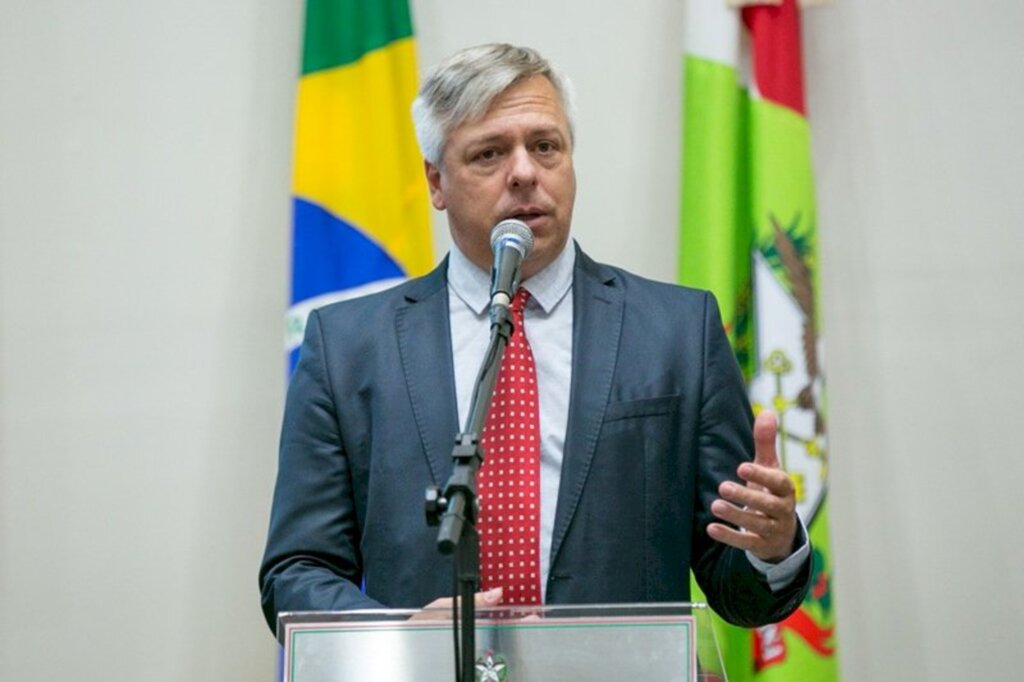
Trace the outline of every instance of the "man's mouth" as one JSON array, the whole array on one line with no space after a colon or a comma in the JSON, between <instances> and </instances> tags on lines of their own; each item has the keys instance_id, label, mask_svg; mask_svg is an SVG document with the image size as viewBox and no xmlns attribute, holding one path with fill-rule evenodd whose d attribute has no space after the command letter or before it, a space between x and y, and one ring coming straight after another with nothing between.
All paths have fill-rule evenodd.
<instances>
[{"instance_id":1,"label":"man's mouth","mask_svg":"<svg viewBox=\"0 0 1024 682\"><path fill-rule=\"evenodd\" d=\"M508 218L518 220L529 224L529 223L545 216L545 213L538 210L526 210L526 211L509 215Z\"/></svg>"}]
</instances>

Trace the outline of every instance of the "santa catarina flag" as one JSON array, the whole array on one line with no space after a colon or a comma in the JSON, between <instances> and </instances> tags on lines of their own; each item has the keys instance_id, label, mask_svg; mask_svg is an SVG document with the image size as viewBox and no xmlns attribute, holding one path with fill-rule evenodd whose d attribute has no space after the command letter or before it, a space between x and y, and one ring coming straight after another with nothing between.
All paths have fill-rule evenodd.
<instances>
[{"instance_id":1,"label":"santa catarina flag","mask_svg":"<svg viewBox=\"0 0 1024 682\"><path fill-rule=\"evenodd\" d=\"M784 622L750 631L716 624L730 682L827 681L838 679L831 580L833 574L827 520L827 456L825 384L820 317L816 211L810 160L810 138L804 94L800 37L800 10L794 0L734 8L724 0L689 0L686 34L680 269L681 283L711 290L719 300L728 335L747 380L754 410L771 409L777 413L780 432L778 445L781 464L796 484L798 510L808 529L813 547L813 585L802 607Z\"/></svg>"},{"instance_id":2,"label":"santa catarina flag","mask_svg":"<svg viewBox=\"0 0 1024 682\"><path fill-rule=\"evenodd\" d=\"M391 286L404 278L426 272L433 263L426 181L410 118L410 110L418 85L411 18L407 0L307 0L301 77L298 84L294 146L293 195L293 251L290 307L286 319L286 345L290 369L295 367L308 313L318 306Z\"/></svg>"}]
</instances>

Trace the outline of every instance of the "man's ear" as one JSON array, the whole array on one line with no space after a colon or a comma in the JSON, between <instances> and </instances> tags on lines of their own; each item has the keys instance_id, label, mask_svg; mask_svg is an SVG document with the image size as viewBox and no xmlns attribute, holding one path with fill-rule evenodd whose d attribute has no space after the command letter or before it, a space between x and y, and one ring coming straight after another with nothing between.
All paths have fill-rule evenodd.
<instances>
[{"instance_id":1,"label":"man's ear","mask_svg":"<svg viewBox=\"0 0 1024 682\"><path fill-rule=\"evenodd\" d=\"M446 207L441 189L441 172L438 167L428 161L424 160L424 169L429 188L431 201L432 205L438 210L444 210Z\"/></svg>"}]
</instances>

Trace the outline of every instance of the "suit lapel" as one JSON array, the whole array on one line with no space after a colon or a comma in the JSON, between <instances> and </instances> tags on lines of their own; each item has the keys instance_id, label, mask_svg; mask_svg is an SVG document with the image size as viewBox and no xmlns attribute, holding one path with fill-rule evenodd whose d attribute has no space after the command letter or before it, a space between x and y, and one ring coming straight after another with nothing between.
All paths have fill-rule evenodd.
<instances>
[{"instance_id":1,"label":"suit lapel","mask_svg":"<svg viewBox=\"0 0 1024 682\"><path fill-rule=\"evenodd\" d=\"M396 309L395 322L402 367L417 429L435 484L440 485L449 477L452 467L450 455L458 427L451 345L446 273L448 264L446 259L440 266L424 278L413 283L406 293L404 302Z\"/></svg>"},{"instance_id":2,"label":"suit lapel","mask_svg":"<svg viewBox=\"0 0 1024 682\"><path fill-rule=\"evenodd\" d=\"M573 361L569 413L551 552L551 566L555 566L562 543L571 523L587 479L610 394L618 351L623 315L623 291L616 283L615 271L597 264L578 249L573 286Z\"/></svg>"}]
</instances>

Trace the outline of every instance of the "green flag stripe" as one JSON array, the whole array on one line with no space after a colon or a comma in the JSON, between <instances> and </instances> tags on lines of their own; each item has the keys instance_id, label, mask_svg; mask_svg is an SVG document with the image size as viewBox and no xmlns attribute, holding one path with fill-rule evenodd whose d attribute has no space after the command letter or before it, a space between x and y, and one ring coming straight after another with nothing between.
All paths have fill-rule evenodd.
<instances>
[{"instance_id":1,"label":"green flag stripe","mask_svg":"<svg viewBox=\"0 0 1024 682\"><path fill-rule=\"evenodd\" d=\"M718 299L726 329L744 373L749 377L753 371L753 356L750 352L750 254L753 241L750 206L750 161L747 150L750 99L732 67L692 55L685 58L684 159L682 178L681 234L679 268L681 283L711 290Z\"/></svg>"},{"instance_id":2,"label":"green flag stripe","mask_svg":"<svg viewBox=\"0 0 1024 682\"><path fill-rule=\"evenodd\" d=\"M750 237L749 208L745 203L748 196L748 159L745 148L748 96L738 83L735 70L730 67L699 58L687 57L685 65L686 105L684 112L683 227L680 267L682 283L712 289L720 298L726 298L736 284L749 256ZM715 256L731 254L734 262L724 262Z\"/></svg>"},{"instance_id":3,"label":"green flag stripe","mask_svg":"<svg viewBox=\"0 0 1024 682\"><path fill-rule=\"evenodd\" d=\"M329 68L346 65L357 60L367 53L400 39L413 36L408 0L308 0L305 31L302 70L303 75Z\"/></svg>"}]
</instances>

